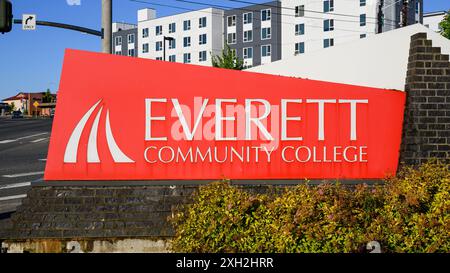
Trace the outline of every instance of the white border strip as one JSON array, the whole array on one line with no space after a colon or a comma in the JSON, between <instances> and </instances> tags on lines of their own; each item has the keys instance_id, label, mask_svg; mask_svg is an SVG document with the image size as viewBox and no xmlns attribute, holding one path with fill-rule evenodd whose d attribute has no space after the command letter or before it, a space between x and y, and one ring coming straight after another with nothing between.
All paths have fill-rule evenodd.
<instances>
[{"instance_id":1,"label":"white border strip","mask_svg":"<svg viewBox=\"0 0 450 273\"><path fill-rule=\"evenodd\" d=\"M12 178L28 176L39 175L44 174L44 171L40 171L38 172L21 173L17 174L3 175L1 176L7 178Z\"/></svg>"},{"instance_id":2,"label":"white border strip","mask_svg":"<svg viewBox=\"0 0 450 273\"><path fill-rule=\"evenodd\" d=\"M21 199L27 197L27 195L25 194L21 194L23 195L17 195L4 197L0 197L0 201L5 201L17 199Z\"/></svg>"},{"instance_id":3,"label":"white border strip","mask_svg":"<svg viewBox=\"0 0 450 273\"><path fill-rule=\"evenodd\" d=\"M17 188L31 186L31 182L23 182L19 183L9 184L4 185L0 185L0 190L10 189L13 188Z\"/></svg>"}]
</instances>

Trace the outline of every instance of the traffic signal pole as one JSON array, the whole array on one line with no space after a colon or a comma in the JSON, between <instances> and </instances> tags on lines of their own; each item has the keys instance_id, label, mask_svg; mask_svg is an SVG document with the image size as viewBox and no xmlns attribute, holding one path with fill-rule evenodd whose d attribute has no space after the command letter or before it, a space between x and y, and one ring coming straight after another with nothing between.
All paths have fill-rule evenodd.
<instances>
[{"instance_id":1,"label":"traffic signal pole","mask_svg":"<svg viewBox=\"0 0 450 273\"><path fill-rule=\"evenodd\" d=\"M408 25L408 18L409 4L409 0L403 0L402 5L402 11L401 9L402 17L402 27L404 27Z\"/></svg>"},{"instance_id":2,"label":"traffic signal pole","mask_svg":"<svg viewBox=\"0 0 450 273\"><path fill-rule=\"evenodd\" d=\"M55 22L43 21L36 21L36 25L38 25L54 27L67 29L81 32L97 36L102 37L102 32L100 31L95 30L78 26L60 23ZM20 19L14 19L13 23L16 24L22 24L22 20Z\"/></svg>"},{"instance_id":3,"label":"traffic signal pole","mask_svg":"<svg viewBox=\"0 0 450 273\"><path fill-rule=\"evenodd\" d=\"M44 21L36 21L36 25L48 26L72 30L81 32L101 37L102 41L102 52L112 54L112 0L102 0L102 20L101 18L102 27L101 31L68 24L54 22ZM0 33L3 33L11 31L11 23L17 24L21 24L23 23L21 19L12 19L12 5L10 1L4 0L0 0Z\"/></svg>"},{"instance_id":4,"label":"traffic signal pole","mask_svg":"<svg viewBox=\"0 0 450 273\"><path fill-rule=\"evenodd\" d=\"M384 4L384 0L380 0L379 6L378 9L378 20L377 24L378 28L378 32L376 33L381 33L383 32L384 18L383 8Z\"/></svg>"}]
</instances>

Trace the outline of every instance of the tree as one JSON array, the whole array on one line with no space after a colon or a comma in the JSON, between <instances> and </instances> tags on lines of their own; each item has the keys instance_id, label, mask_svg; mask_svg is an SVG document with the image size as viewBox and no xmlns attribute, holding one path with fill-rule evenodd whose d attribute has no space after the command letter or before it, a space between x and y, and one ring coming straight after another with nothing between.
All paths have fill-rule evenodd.
<instances>
[{"instance_id":1,"label":"tree","mask_svg":"<svg viewBox=\"0 0 450 273\"><path fill-rule=\"evenodd\" d=\"M16 111L15 110L15 103L13 102L11 102L10 106L9 104L10 112Z\"/></svg>"},{"instance_id":2,"label":"tree","mask_svg":"<svg viewBox=\"0 0 450 273\"><path fill-rule=\"evenodd\" d=\"M42 101L44 103L49 103L53 101L53 96L51 94L50 89L47 89L47 90L43 96Z\"/></svg>"},{"instance_id":3,"label":"tree","mask_svg":"<svg viewBox=\"0 0 450 273\"><path fill-rule=\"evenodd\" d=\"M444 19L439 23L440 30L441 28L440 34L448 39L450 39L450 9L445 16L444 15Z\"/></svg>"},{"instance_id":4,"label":"tree","mask_svg":"<svg viewBox=\"0 0 450 273\"><path fill-rule=\"evenodd\" d=\"M222 52L221 56L217 55L218 56L212 56L212 64L214 67L230 69L238 70L242 70L244 67L244 62L236 56L235 51L234 51L226 44L225 43L225 47L222 51Z\"/></svg>"}]
</instances>

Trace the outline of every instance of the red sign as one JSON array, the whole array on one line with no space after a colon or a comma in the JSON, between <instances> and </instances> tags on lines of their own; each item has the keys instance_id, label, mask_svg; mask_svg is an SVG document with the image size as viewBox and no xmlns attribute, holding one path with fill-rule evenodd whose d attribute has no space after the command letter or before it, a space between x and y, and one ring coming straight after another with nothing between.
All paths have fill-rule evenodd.
<instances>
[{"instance_id":1,"label":"red sign","mask_svg":"<svg viewBox=\"0 0 450 273\"><path fill-rule=\"evenodd\" d=\"M269 179L382 178L397 171L405 98L404 92L222 69L70 50L66 51L45 176L45 180L122 180L249 179Z\"/></svg>"}]
</instances>

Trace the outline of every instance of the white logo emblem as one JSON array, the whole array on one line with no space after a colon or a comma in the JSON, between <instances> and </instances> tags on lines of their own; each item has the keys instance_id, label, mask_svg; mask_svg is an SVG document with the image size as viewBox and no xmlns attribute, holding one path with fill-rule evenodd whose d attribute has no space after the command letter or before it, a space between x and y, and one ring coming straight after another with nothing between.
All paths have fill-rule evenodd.
<instances>
[{"instance_id":1,"label":"white logo emblem","mask_svg":"<svg viewBox=\"0 0 450 273\"><path fill-rule=\"evenodd\" d=\"M72 133L67 144L64 156L64 163L77 163L77 155L80 138L88 120L101 101L100 99L96 104L92 106L79 122ZM106 115L106 127L105 125L107 145L115 163L134 163L134 161L125 155L118 146L113 136L109 116L109 110L107 110ZM97 143L98 127L103 107L102 105L97 113L90 132L89 137L87 151L87 163L100 163L100 159L98 154Z\"/></svg>"}]
</instances>

